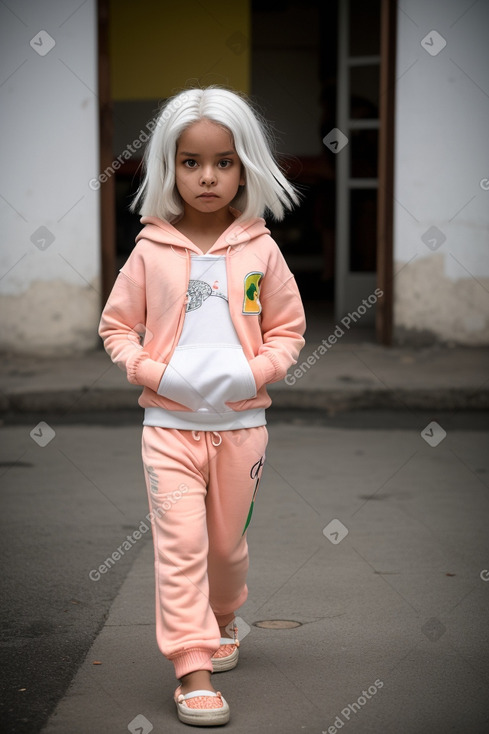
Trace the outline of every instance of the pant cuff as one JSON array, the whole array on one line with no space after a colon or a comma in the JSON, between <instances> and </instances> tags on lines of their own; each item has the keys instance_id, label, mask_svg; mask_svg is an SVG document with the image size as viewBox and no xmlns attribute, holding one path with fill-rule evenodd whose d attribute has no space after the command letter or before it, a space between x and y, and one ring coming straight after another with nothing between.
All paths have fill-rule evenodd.
<instances>
[{"instance_id":1,"label":"pant cuff","mask_svg":"<svg viewBox=\"0 0 489 734\"><path fill-rule=\"evenodd\" d=\"M178 680L189 673L199 670L206 670L213 671L213 667L211 659L213 652L203 648L192 648L172 655L171 660L175 668L175 675Z\"/></svg>"}]
</instances>

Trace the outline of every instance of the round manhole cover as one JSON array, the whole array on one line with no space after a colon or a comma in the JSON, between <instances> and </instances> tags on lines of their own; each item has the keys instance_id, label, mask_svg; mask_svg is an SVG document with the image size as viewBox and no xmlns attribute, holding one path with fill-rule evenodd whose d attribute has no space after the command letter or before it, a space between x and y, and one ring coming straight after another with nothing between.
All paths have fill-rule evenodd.
<instances>
[{"instance_id":1,"label":"round manhole cover","mask_svg":"<svg viewBox=\"0 0 489 734\"><path fill-rule=\"evenodd\" d=\"M302 623L292 620L265 620L253 622L253 625L261 628L270 629L290 629L302 626Z\"/></svg>"}]
</instances>

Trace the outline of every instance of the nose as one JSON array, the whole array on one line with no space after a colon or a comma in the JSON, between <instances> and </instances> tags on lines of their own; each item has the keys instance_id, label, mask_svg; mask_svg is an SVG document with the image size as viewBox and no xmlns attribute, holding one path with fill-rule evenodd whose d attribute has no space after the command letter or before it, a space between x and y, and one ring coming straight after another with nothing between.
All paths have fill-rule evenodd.
<instances>
[{"instance_id":1,"label":"nose","mask_svg":"<svg viewBox=\"0 0 489 734\"><path fill-rule=\"evenodd\" d=\"M202 172L200 181L201 185L211 185L215 184L216 180L216 176L212 167L205 167Z\"/></svg>"}]
</instances>

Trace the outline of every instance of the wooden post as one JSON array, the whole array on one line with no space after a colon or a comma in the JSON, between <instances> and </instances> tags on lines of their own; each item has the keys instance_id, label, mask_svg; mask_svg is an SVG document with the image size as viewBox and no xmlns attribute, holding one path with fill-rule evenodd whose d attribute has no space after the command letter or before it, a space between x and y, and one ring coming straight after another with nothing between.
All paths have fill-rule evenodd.
<instances>
[{"instance_id":1,"label":"wooden post","mask_svg":"<svg viewBox=\"0 0 489 734\"><path fill-rule=\"evenodd\" d=\"M377 304L376 323L376 334L378 343L391 346L393 333L393 219L394 197L394 138L396 66L396 37L397 13L395 0L381 0L381 49L379 111L380 125L379 140L378 175L379 182L378 193L377 277L378 286L384 294Z\"/></svg>"},{"instance_id":2,"label":"wooden post","mask_svg":"<svg viewBox=\"0 0 489 734\"><path fill-rule=\"evenodd\" d=\"M100 174L112 163L113 155L113 115L110 82L109 22L110 16L110 0L98 0L98 80L99 118ZM116 234L115 219L115 183L114 176L110 176L107 181L101 184L100 193L101 249L102 289L102 305L104 305L110 292L116 276L115 267Z\"/></svg>"}]
</instances>

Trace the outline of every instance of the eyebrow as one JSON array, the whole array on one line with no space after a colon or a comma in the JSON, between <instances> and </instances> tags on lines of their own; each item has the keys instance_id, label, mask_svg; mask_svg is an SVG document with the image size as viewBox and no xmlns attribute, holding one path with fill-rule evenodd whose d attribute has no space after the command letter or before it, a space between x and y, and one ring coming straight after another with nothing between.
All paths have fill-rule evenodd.
<instances>
[{"instance_id":1,"label":"eyebrow","mask_svg":"<svg viewBox=\"0 0 489 734\"><path fill-rule=\"evenodd\" d=\"M232 155L236 155L236 151L232 150L228 150L230 151L226 151L219 153L216 154L216 157L222 157ZM192 157L194 158L201 157L201 155L197 153L194 153L186 151L180 151L179 154L182 155Z\"/></svg>"}]
</instances>

